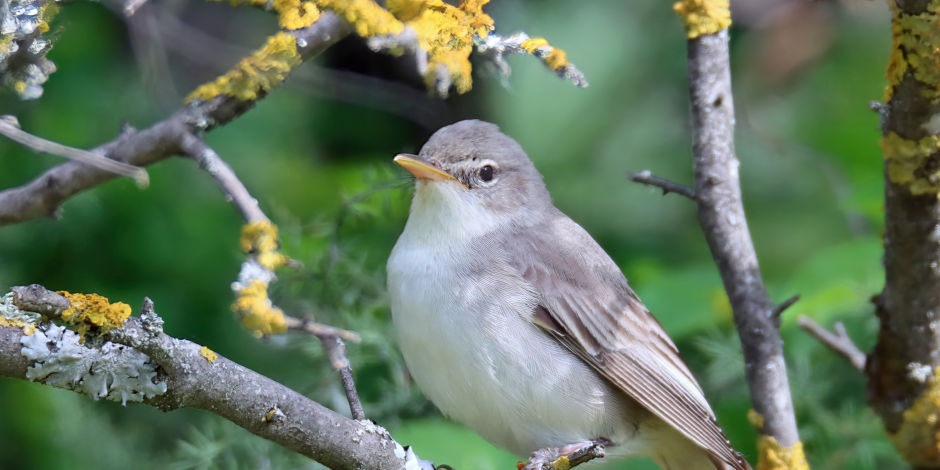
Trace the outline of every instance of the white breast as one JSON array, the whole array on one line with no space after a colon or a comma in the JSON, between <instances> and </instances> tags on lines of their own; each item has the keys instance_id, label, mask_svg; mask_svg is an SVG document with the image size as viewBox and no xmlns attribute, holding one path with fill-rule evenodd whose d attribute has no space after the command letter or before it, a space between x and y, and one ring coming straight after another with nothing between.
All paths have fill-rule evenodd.
<instances>
[{"instance_id":1,"label":"white breast","mask_svg":"<svg viewBox=\"0 0 940 470\"><path fill-rule=\"evenodd\" d=\"M536 295L519 276L496 263L482 270L471 270L469 261L482 254L470 252L470 238L459 237L446 243L432 231L440 231L441 214L424 214L418 219L413 212L388 261L388 287L393 318L406 364L419 387L442 412L469 427L491 442L507 448L521 456L539 448L562 445L602 437L618 440L636 429L628 424L628 407L621 395L579 359L527 320L537 303ZM459 226L464 217L447 218L448 233L478 233L477 229Z\"/></svg>"}]
</instances>

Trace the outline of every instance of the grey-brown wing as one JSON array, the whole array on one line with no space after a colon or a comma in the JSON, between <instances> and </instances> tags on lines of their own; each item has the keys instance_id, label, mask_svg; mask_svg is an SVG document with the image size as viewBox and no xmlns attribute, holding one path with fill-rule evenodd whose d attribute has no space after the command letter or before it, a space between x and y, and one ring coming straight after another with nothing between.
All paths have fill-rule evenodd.
<instances>
[{"instance_id":1,"label":"grey-brown wing","mask_svg":"<svg viewBox=\"0 0 940 470\"><path fill-rule=\"evenodd\" d=\"M532 230L528 227L524 236L510 235L498 242L510 262L538 293L541 307L532 319L617 386L646 408L721 461L736 469L744 470L749 468L732 448L715 421L714 415L693 375L681 359L674 344L629 286L621 271L597 243L581 227L559 212L557 216Z\"/></svg>"}]
</instances>

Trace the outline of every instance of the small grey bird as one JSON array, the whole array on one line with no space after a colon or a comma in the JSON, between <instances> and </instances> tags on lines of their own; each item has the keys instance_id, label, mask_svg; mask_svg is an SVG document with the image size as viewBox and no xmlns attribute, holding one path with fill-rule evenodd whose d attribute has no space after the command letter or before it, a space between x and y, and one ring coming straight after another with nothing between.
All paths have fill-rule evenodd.
<instances>
[{"instance_id":1,"label":"small grey bird","mask_svg":"<svg viewBox=\"0 0 940 470\"><path fill-rule=\"evenodd\" d=\"M723 435L702 391L667 334L636 295L615 263L586 231L554 206L540 174L520 146L492 124L476 120L459 122L437 131L416 155L397 155L395 161L416 176L416 187L407 223L388 260L387 271L392 314L405 361L417 385L444 414L458 421L492 442L521 456L533 453L528 468L541 469L540 464L596 444L604 445L607 458L649 456L665 470L751 470Z\"/></svg>"}]
</instances>

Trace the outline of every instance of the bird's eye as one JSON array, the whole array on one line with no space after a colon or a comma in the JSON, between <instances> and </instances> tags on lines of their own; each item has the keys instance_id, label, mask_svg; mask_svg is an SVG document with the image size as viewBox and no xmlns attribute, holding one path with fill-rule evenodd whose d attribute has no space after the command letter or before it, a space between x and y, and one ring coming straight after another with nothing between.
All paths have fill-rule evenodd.
<instances>
[{"instance_id":1,"label":"bird's eye","mask_svg":"<svg viewBox=\"0 0 940 470\"><path fill-rule=\"evenodd\" d=\"M484 165L479 171L479 175L480 179L484 182L488 182L492 180L494 176L494 167L491 165Z\"/></svg>"}]
</instances>

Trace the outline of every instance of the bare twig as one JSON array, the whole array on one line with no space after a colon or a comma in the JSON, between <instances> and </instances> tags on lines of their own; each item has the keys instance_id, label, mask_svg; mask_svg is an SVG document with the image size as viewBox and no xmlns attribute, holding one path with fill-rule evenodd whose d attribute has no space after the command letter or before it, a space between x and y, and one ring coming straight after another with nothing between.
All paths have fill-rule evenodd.
<instances>
[{"instance_id":1,"label":"bare twig","mask_svg":"<svg viewBox=\"0 0 940 470\"><path fill-rule=\"evenodd\" d=\"M238 208L247 223L270 220L261 210L257 199L252 196L227 163L222 160L216 152L195 135L188 133L182 136L180 144L182 151L193 158L199 165L204 170L214 179L224 192L228 200Z\"/></svg>"},{"instance_id":2,"label":"bare twig","mask_svg":"<svg viewBox=\"0 0 940 470\"><path fill-rule=\"evenodd\" d=\"M287 327L292 330L301 331L319 337L324 337L333 336L356 343L361 341L360 335L355 332L327 325L304 319L300 319L295 317L285 316Z\"/></svg>"},{"instance_id":3,"label":"bare twig","mask_svg":"<svg viewBox=\"0 0 940 470\"><path fill-rule=\"evenodd\" d=\"M810 318L804 315L799 315L797 322L798 326L811 335L831 350L839 354L851 363L854 368L861 372L865 370L866 356L854 343L848 335L843 324L839 321L834 324L834 333L827 330Z\"/></svg>"},{"instance_id":4,"label":"bare twig","mask_svg":"<svg viewBox=\"0 0 940 470\"><path fill-rule=\"evenodd\" d=\"M120 161L113 160L101 154L63 145L28 133L19 128L14 117L10 116L0 116L0 133L10 139L36 151L58 155L118 175L133 178L139 187L146 187L149 183L149 177L146 170Z\"/></svg>"},{"instance_id":5,"label":"bare twig","mask_svg":"<svg viewBox=\"0 0 940 470\"><path fill-rule=\"evenodd\" d=\"M692 117L695 189L699 219L731 304L745 359L746 373L755 410L765 418L762 434L775 438L781 446L790 447L798 443L799 439L778 328L770 314L774 310L761 275L757 258L749 232L742 201L738 172L739 163L734 152L734 117L727 28L713 34L704 34L688 41L688 59Z\"/></svg>"},{"instance_id":6,"label":"bare twig","mask_svg":"<svg viewBox=\"0 0 940 470\"><path fill-rule=\"evenodd\" d=\"M656 187L661 189L664 195L671 193L675 193L695 201L696 197L694 189L659 177L653 176L650 170L644 170L639 172L630 173L629 177L632 181L650 186Z\"/></svg>"},{"instance_id":7,"label":"bare twig","mask_svg":"<svg viewBox=\"0 0 940 470\"><path fill-rule=\"evenodd\" d=\"M800 300L801 296L798 294L792 296L783 302L774 307L770 314L771 319L773 319L778 325L781 314L798 301Z\"/></svg>"},{"instance_id":8,"label":"bare twig","mask_svg":"<svg viewBox=\"0 0 940 470\"><path fill-rule=\"evenodd\" d=\"M168 336L163 332L152 309L140 318L129 318L123 326L106 333L106 339L135 349L147 355L159 366L160 379L167 384L166 393L142 400L147 404L166 410L190 407L209 411L225 418L259 436L277 443L336 469L386 469L417 468L417 457L393 440L384 429L368 421L348 419L274 381L221 357L207 358L199 345ZM0 327L0 375L24 379L32 362L21 354L21 340L26 337L20 327ZM52 319L57 319L68 301L40 286L14 288L14 302L21 308L31 309ZM40 332L52 323L36 325ZM268 419L271 410L276 410L275 417Z\"/></svg>"},{"instance_id":9,"label":"bare twig","mask_svg":"<svg viewBox=\"0 0 940 470\"><path fill-rule=\"evenodd\" d=\"M360 336L354 332L337 328L307 320L302 320L290 316L286 317L288 329L303 331L317 337L321 342L332 366L340 374L343 386L353 419L365 419L365 414L355 384L350 364L346 355L346 349L343 338L354 342L362 341Z\"/></svg>"},{"instance_id":10,"label":"bare twig","mask_svg":"<svg viewBox=\"0 0 940 470\"><path fill-rule=\"evenodd\" d=\"M180 153L180 142L184 135L209 131L238 117L253 106L254 101L243 101L231 96L221 96L208 102L199 102L188 105L163 121L157 123L146 129L124 133L115 139L96 148L93 152L107 155L115 160L139 166L146 166ZM66 200L80 192L113 179L114 174L76 162L69 162L50 169L33 181L22 186L0 191L0 226L24 221L51 214ZM310 59L344 37L349 33L349 26L331 12L325 12L312 27L289 31L297 38L297 49L303 60Z\"/></svg>"}]
</instances>

